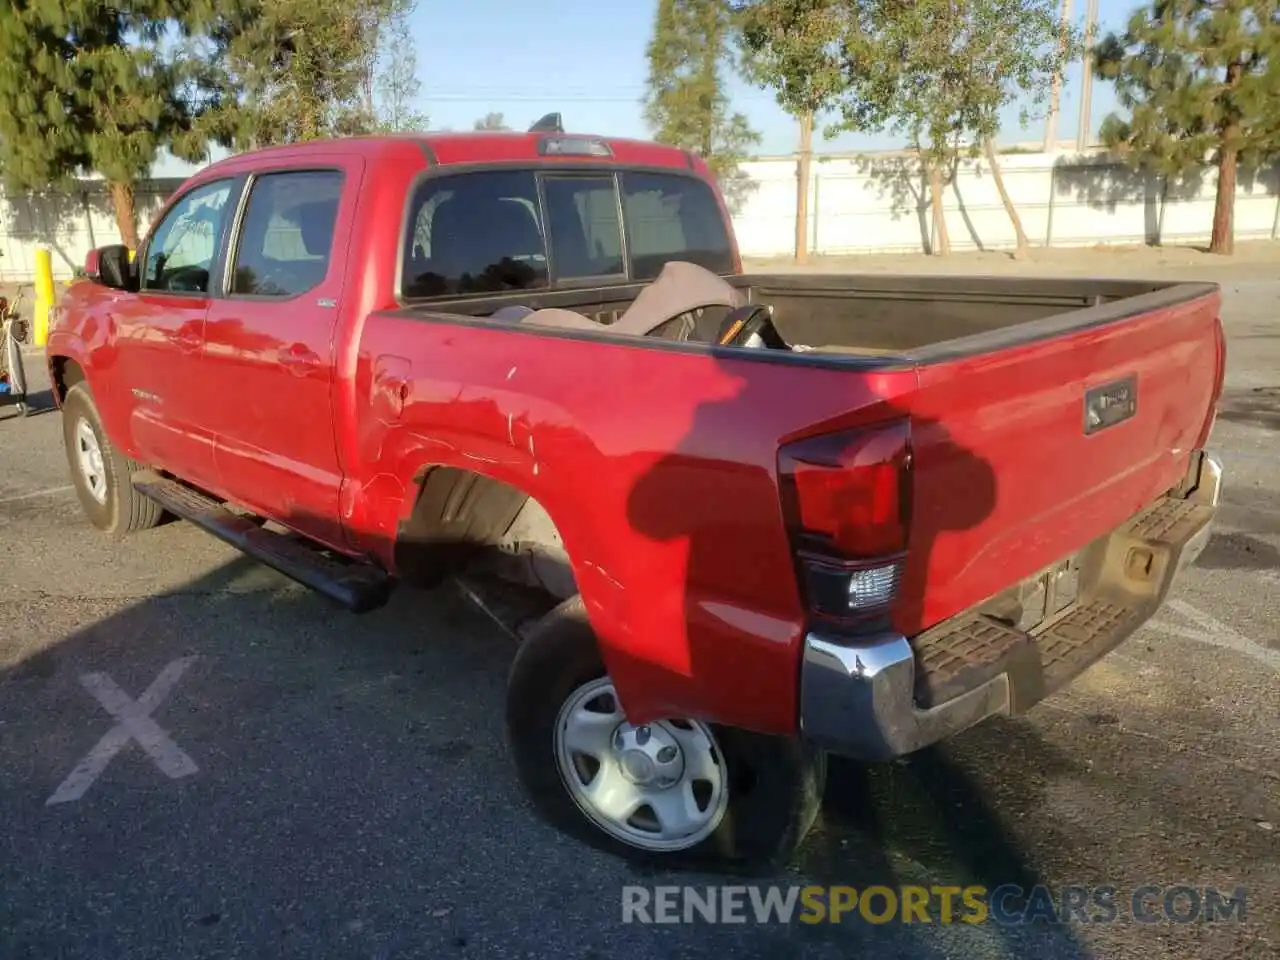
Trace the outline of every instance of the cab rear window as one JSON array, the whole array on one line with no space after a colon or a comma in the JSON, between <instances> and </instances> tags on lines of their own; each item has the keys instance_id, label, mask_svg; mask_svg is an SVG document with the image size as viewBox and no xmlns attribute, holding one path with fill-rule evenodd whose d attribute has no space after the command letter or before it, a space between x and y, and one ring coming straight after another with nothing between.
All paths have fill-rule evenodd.
<instances>
[{"instance_id":1,"label":"cab rear window","mask_svg":"<svg viewBox=\"0 0 1280 960\"><path fill-rule=\"evenodd\" d=\"M407 300L543 289L560 284L603 283L653 279L669 260L688 260L720 274L734 271L731 242L712 190L701 180L687 176L646 172L604 172L493 170L426 178L410 199L408 230L402 253L401 298Z\"/></svg>"}]
</instances>

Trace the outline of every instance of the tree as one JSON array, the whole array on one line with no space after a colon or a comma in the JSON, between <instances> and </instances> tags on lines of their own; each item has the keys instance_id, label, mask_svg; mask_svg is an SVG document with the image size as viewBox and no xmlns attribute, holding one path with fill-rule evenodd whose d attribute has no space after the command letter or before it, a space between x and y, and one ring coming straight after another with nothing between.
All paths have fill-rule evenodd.
<instances>
[{"instance_id":1,"label":"tree","mask_svg":"<svg viewBox=\"0 0 1280 960\"><path fill-rule=\"evenodd\" d=\"M998 133L1001 111L1020 100L1025 115L1047 98L1054 78L1079 46L1073 33L1064 44L1055 0L760 0L742 4L744 40L754 63L753 75L781 92L781 103L809 104L839 116L826 130L828 137L844 131L872 132L887 129L905 138L929 183L936 254L948 254L950 246L943 210L943 193L962 155L985 154L1018 238L1019 254L1027 250L1025 235L1003 183L993 143ZM752 26L760 22L770 26L769 32Z\"/></svg>"},{"instance_id":2,"label":"tree","mask_svg":"<svg viewBox=\"0 0 1280 960\"><path fill-rule=\"evenodd\" d=\"M378 101L375 112L378 129L388 132L422 131L429 124L429 118L414 107L421 87L417 74L416 51L408 29L396 30L388 44L376 82Z\"/></svg>"},{"instance_id":3,"label":"tree","mask_svg":"<svg viewBox=\"0 0 1280 960\"><path fill-rule=\"evenodd\" d=\"M482 118L474 122L474 129L478 131L507 131L511 129L505 122L503 113L499 112L489 112Z\"/></svg>"},{"instance_id":4,"label":"tree","mask_svg":"<svg viewBox=\"0 0 1280 960\"><path fill-rule=\"evenodd\" d=\"M1122 153L1133 166L1148 166L1167 176L1179 176L1212 160L1217 169L1217 189L1209 251L1230 256L1234 250L1234 204L1239 164L1254 166L1280 152L1280 23L1275 0L1156 0L1149 7L1135 12L1123 34L1112 33L1100 43L1095 54L1099 75L1114 82L1120 105L1131 113L1127 119L1111 113L1100 130L1103 142Z\"/></svg>"},{"instance_id":5,"label":"tree","mask_svg":"<svg viewBox=\"0 0 1280 960\"><path fill-rule=\"evenodd\" d=\"M971 0L958 4L963 39L952 47L958 91L953 116L961 142L968 138L968 154L983 153L1016 236L1016 257L1028 256L1029 246L1021 220L1005 186L995 145L1000 129L1000 115L1007 108L1018 102L1023 126L1053 95L1055 86L1069 62L1080 51L1080 32L1061 19L1058 0Z\"/></svg>"},{"instance_id":6,"label":"tree","mask_svg":"<svg viewBox=\"0 0 1280 960\"><path fill-rule=\"evenodd\" d=\"M190 57L191 43L215 22L215 4L210 0L135 0L122 9L88 0L16 4L0 9L0 163L10 190L43 190L93 172L107 180L121 239L136 250L138 235L134 195L135 183L148 175L163 148L193 163L203 158L216 125L207 122L222 110L221 92L210 80L205 64Z\"/></svg>"},{"instance_id":7,"label":"tree","mask_svg":"<svg viewBox=\"0 0 1280 960\"><path fill-rule=\"evenodd\" d=\"M224 21L218 58L227 83L240 94L228 124L234 127L237 146L251 147L371 132L377 125L374 93L377 52L388 27L412 7L406 0L371 0L357 5L341 0L246 0L250 9Z\"/></svg>"},{"instance_id":8,"label":"tree","mask_svg":"<svg viewBox=\"0 0 1280 960\"><path fill-rule=\"evenodd\" d=\"M1057 124L1060 105L1060 98L1062 82L1064 78L1062 73L1058 73L1054 77L1051 84L1049 105L1046 117L1043 145L1043 153L1050 153L1057 150L1058 145L1058 128ZM1064 30L1069 27L1073 0L1061 0L1061 19Z\"/></svg>"},{"instance_id":9,"label":"tree","mask_svg":"<svg viewBox=\"0 0 1280 960\"><path fill-rule=\"evenodd\" d=\"M782 0L778 2L736 3L734 10L741 39L743 72L761 87L772 87L779 105L798 121L802 137L797 167L796 260L802 263L807 259L808 236L808 203L811 158L811 135L818 114L833 101L846 84L839 57L838 41L842 30L838 3L810 0Z\"/></svg>"},{"instance_id":10,"label":"tree","mask_svg":"<svg viewBox=\"0 0 1280 960\"><path fill-rule=\"evenodd\" d=\"M648 71L648 91L644 101L644 116L658 141L700 153L719 182L731 209L738 209L750 188L750 180L738 166L762 137L751 127L745 115L732 111L725 89L726 70L734 66L734 32L732 11L724 0L659 0L651 39L647 45Z\"/></svg>"}]
</instances>

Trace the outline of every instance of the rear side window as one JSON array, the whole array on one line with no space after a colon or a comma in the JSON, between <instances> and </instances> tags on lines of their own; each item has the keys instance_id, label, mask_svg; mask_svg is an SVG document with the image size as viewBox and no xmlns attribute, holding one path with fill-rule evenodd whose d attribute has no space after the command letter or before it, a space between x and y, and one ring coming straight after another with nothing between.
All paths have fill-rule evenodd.
<instances>
[{"instance_id":1,"label":"rear side window","mask_svg":"<svg viewBox=\"0 0 1280 960\"><path fill-rule=\"evenodd\" d=\"M297 171L259 176L253 181L236 248L231 293L237 295L280 297L296 296L318 286L327 276L331 258L338 208L342 193L343 175L335 171Z\"/></svg>"},{"instance_id":2,"label":"rear side window","mask_svg":"<svg viewBox=\"0 0 1280 960\"><path fill-rule=\"evenodd\" d=\"M721 211L712 191L703 181L689 177L643 173L623 173L622 177L623 203L634 280L654 279L668 260L682 260L692 262L715 273L726 274L734 271L732 249Z\"/></svg>"},{"instance_id":3,"label":"rear side window","mask_svg":"<svg viewBox=\"0 0 1280 960\"><path fill-rule=\"evenodd\" d=\"M670 260L688 260L720 274L734 272L731 243L712 189L700 179L676 175L635 173L498 170L427 178L416 190L409 207L409 232L402 251L401 297L408 300L548 288L553 282L618 281L630 277L640 280L653 279Z\"/></svg>"},{"instance_id":4,"label":"rear side window","mask_svg":"<svg viewBox=\"0 0 1280 960\"><path fill-rule=\"evenodd\" d=\"M544 288L548 283L548 267L534 173L495 171L428 179L416 192L411 209L412 225L402 268L402 295L408 299Z\"/></svg>"},{"instance_id":5,"label":"rear side window","mask_svg":"<svg viewBox=\"0 0 1280 960\"><path fill-rule=\"evenodd\" d=\"M614 178L609 176L547 176L544 181L547 215L550 225L552 262L557 279L613 278L625 275L622 252L622 231Z\"/></svg>"}]
</instances>

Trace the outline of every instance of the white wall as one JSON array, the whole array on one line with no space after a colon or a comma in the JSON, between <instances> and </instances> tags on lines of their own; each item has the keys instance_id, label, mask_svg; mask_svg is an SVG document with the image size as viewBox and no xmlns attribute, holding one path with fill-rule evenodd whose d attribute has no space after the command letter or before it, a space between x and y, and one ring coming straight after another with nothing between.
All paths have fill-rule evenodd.
<instances>
[{"instance_id":1,"label":"white wall","mask_svg":"<svg viewBox=\"0 0 1280 960\"><path fill-rule=\"evenodd\" d=\"M1216 190L1215 170L1167 186L1159 176L1134 172L1100 155L1007 154L999 159L1004 181L1031 244L1053 246L1150 243L1175 244L1208 241ZM817 157L811 167L809 239L811 252L821 255L881 252L925 252L931 230L927 180L912 171L915 165L903 156ZM794 219L796 204L796 163L790 158L759 160L743 165L757 186L733 218L744 256L791 255L794 251ZM1013 248L1014 233L985 160L964 162L945 194L945 218L953 250ZM1236 239L1276 239L1280 206L1280 166L1255 174L1240 172L1235 209Z\"/></svg>"},{"instance_id":2,"label":"white wall","mask_svg":"<svg viewBox=\"0 0 1280 960\"><path fill-rule=\"evenodd\" d=\"M121 241L113 207L101 180L82 180L72 189L40 195L17 195L10 197L0 193L0 282L29 282L33 279L35 249L41 242L50 246L55 279L69 278L77 267L82 266L87 252L95 247ZM162 203L182 181L178 179L152 180L136 188L135 197L140 231L145 231Z\"/></svg>"},{"instance_id":3,"label":"white wall","mask_svg":"<svg viewBox=\"0 0 1280 960\"><path fill-rule=\"evenodd\" d=\"M1014 154L1000 158L1005 181L1032 245L1075 246L1114 243L1196 243L1209 239L1216 186L1213 169L1180 183L1165 184L1160 177L1135 173L1098 155ZM927 250L930 221L927 184L916 174L909 158L868 155L814 158L810 196L810 250L818 255L872 252L917 252ZM83 181L76 191L55 196L0 198L0 282L30 281L35 245L42 242L52 245L55 276L69 277L91 247L119 241L111 207L100 182ZM793 254L796 170L793 158L769 158L744 164L756 186L733 219L744 256L788 256ZM965 162L945 194L947 223L953 249L1011 249L1014 235L985 161ZM1255 174L1240 172L1234 226L1237 239L1279 239L1280 231L1280 165ZM145 230L156 208L180 180L152 181L137 192L140 227Z\"/></svg>"}]
</instances>

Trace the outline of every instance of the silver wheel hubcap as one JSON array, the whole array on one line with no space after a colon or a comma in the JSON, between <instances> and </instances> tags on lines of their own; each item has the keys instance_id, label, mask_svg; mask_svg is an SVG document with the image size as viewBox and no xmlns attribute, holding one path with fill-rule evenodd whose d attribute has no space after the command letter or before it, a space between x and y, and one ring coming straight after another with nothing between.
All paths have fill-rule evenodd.
<instances>
[{"instance_id":1,"label":"silver wheel hubcap","mask_svg":"<svg viewBox=\"0 0 1280 960\"><path fill-rule=\"evenodd\" d=\"M612 683L605 677L581 686L566 700L559 713L555 733L555 752L559 771L571 796L586 816L607 833L632 846L650 851L669 852L691 848L713 833L722 820L728 803L728 783L722 755L711 731L698 721L666 720L636 727L625 721Z\"/></svg>"},{"instance_id":2,"label":"silver wheel hubcap","mask_svg":"<svg viewBox=\"0 0 1280 960\"><path fill-rule=\"evenodd\" d=\"M82 418L76 425L75 438L77 460L82 477L92 497L100 504L105 504L107 498L106 473L103 453L95 433L89 423Z\"/></svg>"}]
</instances>

